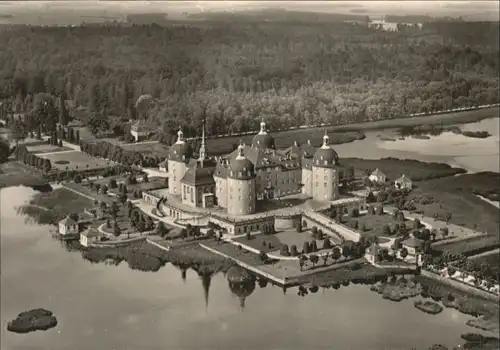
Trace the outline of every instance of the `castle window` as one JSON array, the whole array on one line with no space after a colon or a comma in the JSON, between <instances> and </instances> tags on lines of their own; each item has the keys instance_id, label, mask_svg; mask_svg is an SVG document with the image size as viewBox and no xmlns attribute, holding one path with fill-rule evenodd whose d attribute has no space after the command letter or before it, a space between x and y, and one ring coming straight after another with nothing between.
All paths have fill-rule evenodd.
<instances>
[{"instance_id":1,"label":"castle window","mask_svg":"<svg viewBox=\"0 0 500 350\"><path fill-rule=\"evenodd\" d=\"M325 189L327 187L327 183L325 181L324 185Z\"/></svg>"},{"instance_id":2,"label":"castle window","mask_svg":"<svg viewBox=\"0 0 500 350\"><path fill-rule=\"evenodd\" d=\"M315 187L318 187L318 182L316 182L315 185Z\"/></svg>"},{"instance_id":3,"label":"castle window","mask_svg":"<svg viewBox=\"0 0 500 350\"><path fill-rule=\"evenodd\" d=\"M327 165L328 163L329 162L325 160L324 163L324 165Z\"/></svg>"}]
</instances>

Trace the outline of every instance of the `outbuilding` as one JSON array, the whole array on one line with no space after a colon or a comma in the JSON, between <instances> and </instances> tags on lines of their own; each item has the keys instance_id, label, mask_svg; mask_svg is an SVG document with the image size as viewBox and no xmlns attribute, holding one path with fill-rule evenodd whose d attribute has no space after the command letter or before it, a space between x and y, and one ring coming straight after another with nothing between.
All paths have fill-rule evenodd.
<instances>
[{"instance_id":1,"label":"outbuilding","mask_svg":"<svg viewBox=\"0 0 500 350\"><path fill-rule=\"evenodd\" d=\"M100 240L101 234L96 230L92 228L89 228L81 233L80 236L80 244L85 247L89 247L91 244Z\"/></svg>"},{"instance_id":2,"label":"outbuilding","mask_svg":"<svg viewBox=\"0 0 500 350\"><path fill-rule=\"evenodd\" d=\"M77 235L79 231L77 221L68 216L60 221L59 222L59 234L63 236L73 235Z\"/></svg>"}]
</instances>

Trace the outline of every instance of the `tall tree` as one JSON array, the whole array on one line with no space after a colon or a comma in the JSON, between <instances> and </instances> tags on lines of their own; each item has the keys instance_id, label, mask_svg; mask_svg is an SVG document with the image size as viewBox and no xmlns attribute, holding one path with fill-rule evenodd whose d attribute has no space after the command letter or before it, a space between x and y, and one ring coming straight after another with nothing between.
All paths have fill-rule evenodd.
<instances>
[{"instance_id":1,"label":"tall tree","mask_svg":"<svg viewBox=\"0 0 500 350\"><path fill-rule=\"evenodd\" d=\"M60 96L59 99L59 124L63 125L67 125L69 121L69 115L66 104L67 97L65 91L62 91Z\"/></svg>"}]
</instances>

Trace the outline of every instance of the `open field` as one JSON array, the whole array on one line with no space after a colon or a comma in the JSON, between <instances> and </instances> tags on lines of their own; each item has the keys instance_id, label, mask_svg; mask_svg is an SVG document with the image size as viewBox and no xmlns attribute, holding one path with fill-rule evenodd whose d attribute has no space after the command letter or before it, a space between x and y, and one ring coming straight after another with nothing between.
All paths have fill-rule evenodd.
<instances>
[{"instance_id":1,"label":"open field","mask_svg":"<svg viewBox=\"0 0 500 350\"><path fill-rule=\"evenodd\" d=\"M490 173L478 173L419 182L417 187L408 195L408 200L414 200L417 210L421 210L425 216L432 217L436 215L439 220L445 221L447 212L452 214L450 222L457 225L462 225L468 228L489 233L487 235L498 236L500 229L500 220L498 212L498 208L478 198L473 192L476 191L484 194L493 193L498 193L498 183L493 180L499 175L489 176Z\"/></svg>"},{"instance_id":2,"label":"open field","mask_svg":"<svg viewBox=\"0 0 500 350\"><path fill-rule=\"evenodd\" d=\"M466 170L452 167L447 164L441 163L433 163L421 162L417 160L390 158L384 158L376 160L355 158L341 158L340 163L346 166L353 166L355 171L355 178L362 178L373 171L377 168L383 172L387 177L388 180L394 180L404 175L415 181L425 180L452 176L461 173L465 173Z\"/></svg>"},{"instance_id":3,"label":"open field","mask_svg":"<svg viewBox=\"0 0 500 350\"><path fill-rule=\"evenodd\" d=\"M488 265L491 270L493 276L499 276L500 270L500 256L498 248L497 250L493 251L488 254L481 255L479 256L475 256L469 257L469 260L474 264L475 268L479 269L480 270L482 265L484 264Z\"/></svg>"},{"instance_id":4,"label":"open field","mask_svg":"<svg viewBox=\"0 0 500 350\"><path fill-rule=\"evenodd\" d=\"M96 200L109 204L116 200L116 198L108 195L103 195L102 193L98 193L95 191L91 191L89 187L74 183L75 182L68 182L63 184L63 186L69 189L71 189L77 192L95 199Z\"/></svg>"},{"instance_id":5,"label":"open field","mask_svg":"<svg viewBox=\"0 0 500 350\"><path fill-rule=\"evenodd\" d=\"M169 150L169 146L162 144L158 142L144 142L146 143L128 144L120 144L120 147L124 150L128 151L132 151L141 153L145 157L151 157L166 158L168 154Z\"/></svg>"},{"instance_id":6,"label":"open field","mask_svg":"<svg viewBox=\"0 0 500 350\"><path fill-rule=\"evenodd\" d=\"M355 123L342 126L333 127L331 131L354 130L368 130L393 129L407 126L430 125L448 125L472 123L485 119L499 116L500 111L500 107L491 107L471 110L442 113L419 116L392 119L361 123Z\"/></svg>"},{"instance_id":7,"label":"open field","mask_svg":"<svg viewBox=\"0 0 500 350\"><path fill-rule=\"evenodd\" d=\"M457 254L461 253L467 256L479 254L500 247L500 237L491 235L489 236L483 236L477 237L473 239L460 241L456 242L451 242L448 244L441 244L435 248L443 252L451 252Z\"/></svg>"},{"instance_id":8,"label":"open field","mask_svg":"<svg viewBox=\"0 0 500 350\"><path fill-rule=\"evenodd\" d=\"M494 251L493 251L488 254L484 254L479 256L473 256L469 257L470 260L479 265L485 263L491 266L493 266L500 267L500 256L498 250Z\"/></svg>"},{"instance_id":9,"label":"open field","mask_svg":"<svg viewBox=\"0 0 500 350\"><path fill-rule=\"evenodd\" d=\"M74 152L69 152L49 154L40 154L40 157L48 159L51 161L52 167L57 169L61 171L68 170L89 170L106 168L114 165L109 161L92 157L91 156L79 151L72 151Z\"/></svg>"},{"instance_id":10,"label":"open field","mask_svg":"<svg viewBox=\"0 0 500 350\"><path fill-rule=\"evenodd\" d=\"M358 220L358 232L364 235L383 236L389 236L389 234L383 232L383 227L386 225L390 226L391 232L394 232L395 226L403 223L394 219L392 215L384 213L383 215L379 215L363 214L358 217L349 220ZM408 219L405 222L407 229L411 223ZM402 231L398 230L398 234ZM364 230L361 228L364 227Z\"/></svg>"}]
</instances>

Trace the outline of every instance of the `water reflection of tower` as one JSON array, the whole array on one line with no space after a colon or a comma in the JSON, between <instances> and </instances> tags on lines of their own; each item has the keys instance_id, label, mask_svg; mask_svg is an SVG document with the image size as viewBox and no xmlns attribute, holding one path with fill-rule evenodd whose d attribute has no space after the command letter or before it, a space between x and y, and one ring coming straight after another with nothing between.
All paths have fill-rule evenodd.
<instances>
[{"instance_id":1,"label":"water reflection of tower","mask_svg":"<svg viewBox=\"0 0 500 350\"><path fill-rule=\"evenodd\" d=\"M213 273L209 271L201 271L197 273L201 280L204 292L205 304L207 308L208 306L209 296L209 292L211 283L211 279L213 275Z\"/></svg>"},{"instance_id":2,"label":"water reflection of tower","mask_svg":"<svg viewBox=\"0 0 500 350\"><path fill-rule=\"evenodd\" d=\"M239 267L233 266L228 270L227 278L229 283L229 287L232 293L239 298L240 304L241 309L244 309L245 305L246 298L251 295L254 290L256 286L256 281L255 277L245 270Z\"/></svg>"}]
</instances>

